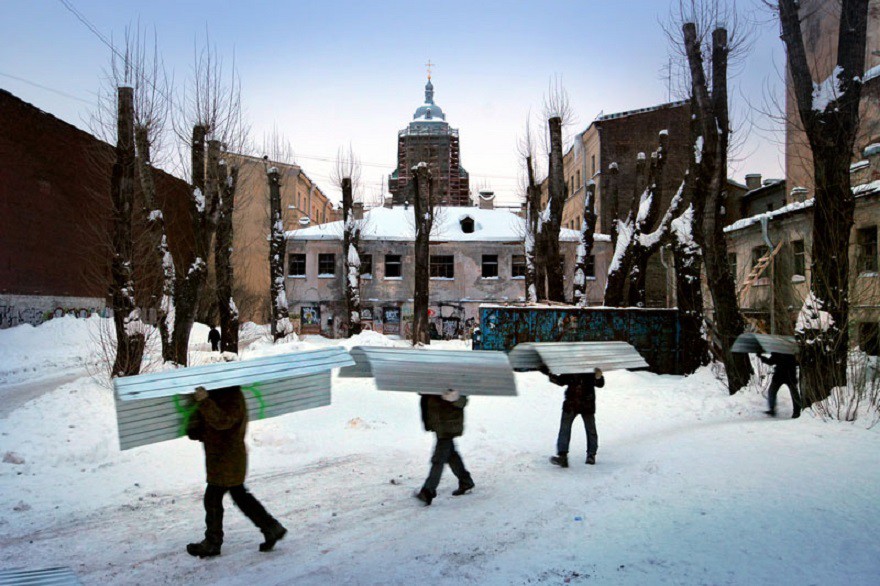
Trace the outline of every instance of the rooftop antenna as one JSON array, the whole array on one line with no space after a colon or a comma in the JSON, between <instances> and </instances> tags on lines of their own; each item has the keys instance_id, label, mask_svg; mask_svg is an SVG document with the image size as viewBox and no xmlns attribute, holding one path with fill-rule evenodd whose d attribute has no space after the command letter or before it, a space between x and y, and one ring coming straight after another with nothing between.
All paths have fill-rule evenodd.
<instances>
[{"instance_id":1,"label":"rooftop antenna","mask_svg":"<svg viewBox=\"0 0 880 586\"><path fill-rule=\"evenodd\" d=\"M432 67L436 66L435 65L435 64L431 62L430 58L426 64L427 70L427 77L429 81L431 78Z\"/></svg>"}]
</instances>

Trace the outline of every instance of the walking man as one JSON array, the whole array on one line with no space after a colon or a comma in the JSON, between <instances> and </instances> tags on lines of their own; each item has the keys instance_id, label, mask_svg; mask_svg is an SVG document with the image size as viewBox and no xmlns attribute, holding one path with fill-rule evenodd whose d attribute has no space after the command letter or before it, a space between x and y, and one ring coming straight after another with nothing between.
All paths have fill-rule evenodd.
<instances>
[{"instance_id":1,"label":"walking man","mask_svg":"<svg viewBox=\"0 0 880 586\"><path fill-rule=\"evenodd\" d=\"M801 409L801 403L798 389L797 368L797 361L793 354L771 353L769 358L765 358L762 354L758 354L758 358L767 365L773 366L773 373L768 393L768 409L765 413L773 417L776 415L776 408L777 394L780 388L784 384L788 386L793 404L793 411L792 418L799 418Z\"/></svg>"},{"instance_id":2,"label":"walking man","mask_svg":"<svg viewBox=\"0 0 880 586\"><path fill-rule=\"evenodd\" d=\"M428 506L435 497L444 467L448 463L459 482L458 488L451 493L455 496L463 495L476 486L455 447L454 438L462 436L464 427L464 408L467 403L467 397L459 395L458 391L450 389L440 396L434 395L421 395L421 412L425 430L436 433L436 445L431 461L431 469L422 489L415 496Z\"/></svg>"},{"instance_id":3,"label":"walking man","mask_svg":"<svg viewBox=\"0 0 880 586\"><path fill-rule=\"evenodd\" d=\"M585 426L587 442L587 451L586 464L592 465L596 464L596 455L598 447L598 438L595 421L596 403L595 387L604 387L605 381L601 370L597 368L594 373L585 373L564 375L560 376L549 374L545 368L541 371L549 375L550 381L559 386L567 386L565 393L557 442L557 455L550 458L552 463L563 468L568 468L568 454L572 424L579 414L582 418Z\"/></svg>"},{"instance_id":4,"label":"walking man","mask_svg":"<svg viewBox=\"0 0 880 586\"><path fill-rule=\"evenodd\" d=\"M220 555L223 538L223 498L226 492L230 493L235 504L262 532L265 540L258 548L263 552L271 551L276 543L284 537L287 531L244 486L247 464L247 452L244 439L248 421L248 415L244 396L239 386L233 386L210 391L210 395L203 387L198 387L194 396L198 406L188 425L187 434L190 438L204 443L207 478L207 485L204 496L206 528L204 541L187 544L187 553L202 558Z\"/></svg>"},{"instance_id":5,"label":"walking man","mask_svg":"<svg viewBox=\"0 0 880 586\"><path fill-rule=\"evenodd\" d=\"M208 339L211 345L212 351L219 351L219 347L221 339L220 332L212 324L209 334Z\"/></svg>"}]
</instances>

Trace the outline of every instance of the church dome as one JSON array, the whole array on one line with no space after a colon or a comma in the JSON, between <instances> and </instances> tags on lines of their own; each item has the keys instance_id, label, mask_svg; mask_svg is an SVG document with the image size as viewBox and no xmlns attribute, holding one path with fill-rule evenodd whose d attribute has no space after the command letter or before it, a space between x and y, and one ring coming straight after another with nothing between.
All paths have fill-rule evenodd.
<instances>
[{"instance_id":1,"label":"church dome","mask_svg":"<svg viewBox=\"0 0 880 586\"><path fill-rule=\"evenodd\" d=\"M414 120L423 121L428 121L445 122L445 115L440 107L434 103L433 96L434 89L432 83L429 79L425 87L425 103L417 109L413 117Z\"/></svg>"}]
</instances>

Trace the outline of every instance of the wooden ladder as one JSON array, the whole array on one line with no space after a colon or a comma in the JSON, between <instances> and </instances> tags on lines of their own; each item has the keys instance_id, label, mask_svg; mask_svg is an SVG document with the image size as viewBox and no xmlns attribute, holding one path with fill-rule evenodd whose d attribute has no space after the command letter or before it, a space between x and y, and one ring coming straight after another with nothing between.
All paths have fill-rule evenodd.
<instances>
[{"instance_id":1,"label":"wooden ladder","mask_svg":"<svg viewBox=\"0 0 880 586\"><path fill-rule=\"evenodd\" d=\"M779 242L773 250L762 257L758 261L752 269L740 289L738 297L740 306L744 304L745 299L752 286L756 283L766 269L770 264L772 260L781 249L783 243Z\"/></svg>"}]
</instances>

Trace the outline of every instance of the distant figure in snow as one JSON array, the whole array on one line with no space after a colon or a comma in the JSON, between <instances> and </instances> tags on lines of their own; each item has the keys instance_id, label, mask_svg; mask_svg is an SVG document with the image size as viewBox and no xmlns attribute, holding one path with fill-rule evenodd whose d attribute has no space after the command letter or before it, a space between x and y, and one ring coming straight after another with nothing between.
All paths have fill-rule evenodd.
<instances>
[{"instance_id":1,"label":"distant figure in snow","mask_svg":"<svg viewBox=\"0 0 880 586\"><path fill-rule=\"evenodd\" d=\"M428 506L436 496L436 490L440 481L444 466L448 463L459 482L458 488L451 493L455 496L463 495L476 486L455 447L454 438L462 436L464 428L464 408L467 403L467 396L461 396L457 391L450 389L440 396L434 395L421 395L421 413L425 431L433 431L436 435L436 445L431 461L430 472L422 488L415 496Z\"/></svg>"},{"instance_id":2,"label":"distant figure in snow","mask_svg":"<svg viewBox=\"0 0 880 586\"><path fill-rule=\"evenodd\" d=\"M208 336L208 340L211 344L212 351L219 351L219 347L221 338L220 332L212 325Z\"/></svg>"},{"instance_id":3,"label":"distant figure in snow","mask_svg":"<svg viewBox=\"0 0 880 586\"><path fill-rule=\"evenodd\" d=\"M478 326L474 328L472 335L472 350L482 350L482 334L480 329Z\"/></svg>"},{"instance_id":4,"label":"distant figure in snow","mask_svg":"<svg viewBox=\"0 0 880 586\"><path fill-rule=\"evenodd\" d=\"M230 493L235 504L262 532L265 540L258 548L263 552L271 551L276 543L284 537L287 531L260 503L244 486L247 464L247 452L244 439L248 421L248 415L244 396L239 385L211 391L210 395L203 387L198 387L194 395L198 408L188 423L187 434L190 439L204 442L207 479L207 485L204 496L205 517L206 525L205 538L202 542L188 544L186 549L190 555L202 558L220 555L223 538L223 498L226 492Z\"/></svg>"},{"instance_id":5,"label":"distant figure in snow","mask_svg":"<svg viewBox=\"0 0 880 586\"><path fill-rule=\"evenodd\" d=\"M572 424L579 414L582 418L585 426L587 442L586 464L592 465L596 464L596 455L598 447L598 438L595 421L596 403L595 387L604 387L605 382L601 369L595 369L595 373L586 373L562 375L557 376L549 373L545 366L540 370L548 376L551 382L559 386L566 386L565 397L562 407L562 412L557 441L557 455L550 458L550 462L563 468L568 468L568 454Z\"/></svg>"},{"instance_id":6,"label":"distant figure in snow","mask_svg":"<svg viewBox=\"0 0 880 586\"><path fill-rule=\"evenodd\" d=\"M758 358L764 363L774 367L768 394L768 409L765 413L775 418L777 394L780 388L784 384L788 386L791 395L793 406L792 418L799 418L801 409L801 402L798 389L797 364L795 355L779 353L771 353L769 359L758 353Z\"/></svg>"}]
</instances>

